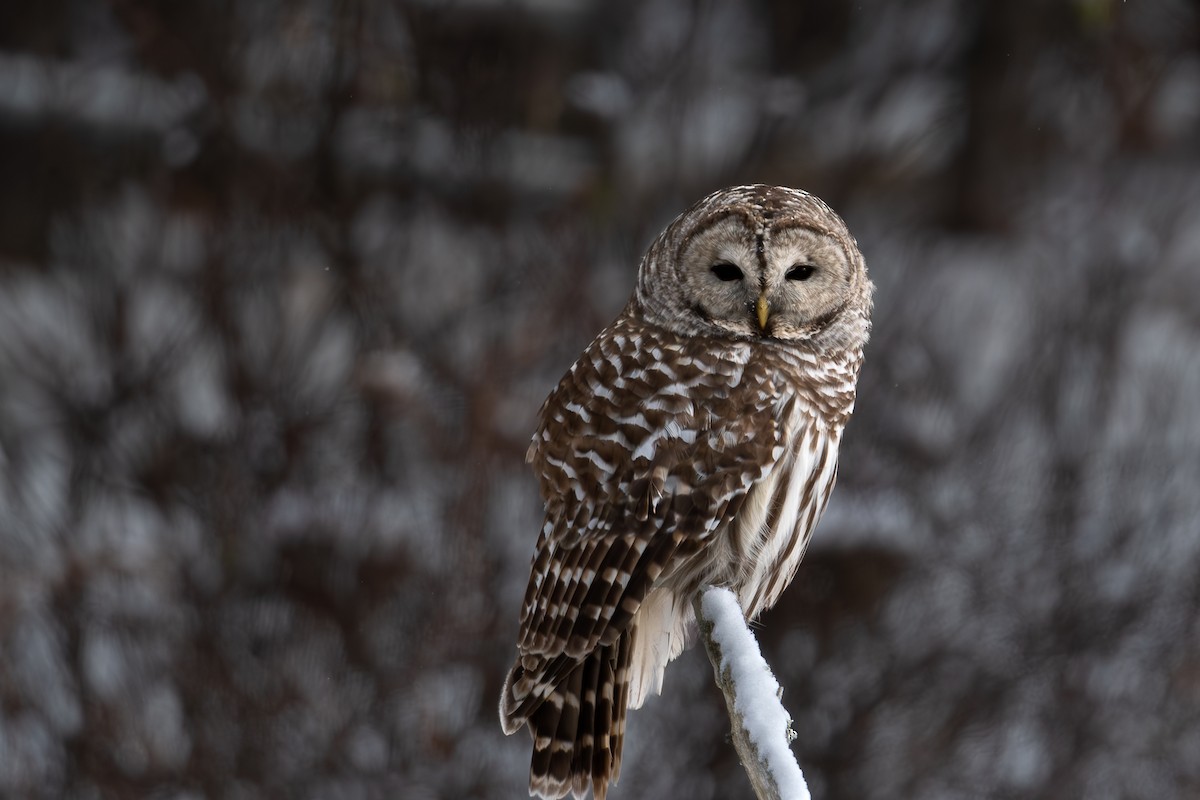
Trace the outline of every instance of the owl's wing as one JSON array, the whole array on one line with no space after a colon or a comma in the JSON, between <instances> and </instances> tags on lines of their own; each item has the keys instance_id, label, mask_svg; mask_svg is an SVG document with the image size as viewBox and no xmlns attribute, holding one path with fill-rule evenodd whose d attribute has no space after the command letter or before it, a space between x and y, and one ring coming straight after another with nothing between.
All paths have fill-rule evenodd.
<instances>
[{"instance_id":1,"label":"owl's wing","mask_svg":"<svg viewBox=\"0 0 1200 800\"><path fill-rule=\"evenodd\" d=\"M784 452L782 428L789 408L766 371L746 369L745 362L683 342L672 343L644 332L637 336L622 335L619 325L598 337L546 401L528 458L539 476L548 514L539 541L521 615L520 653L537 658L545 684L599 646L611 645L627 628L649 590L662 573L702 551L714 533L735 516L751 487L765 476Z\"/></svg>"}]
</instances>

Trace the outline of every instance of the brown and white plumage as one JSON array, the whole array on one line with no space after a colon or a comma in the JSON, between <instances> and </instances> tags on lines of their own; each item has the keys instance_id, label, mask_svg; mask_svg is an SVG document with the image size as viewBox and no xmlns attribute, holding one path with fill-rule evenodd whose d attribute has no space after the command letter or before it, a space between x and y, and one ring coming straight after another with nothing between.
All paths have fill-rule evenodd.
<instances>
[{"instance_id":1,"label":"brown and white plumage","mask_svg":"<svg viewBox=\"0 0 1200 800\"><path fill-rule=\"evenodd\" d=\"M660 689L665 665L681 651L692 623L691 598L706 583L734 588L749 619L773 605L791 580L833 488L841 431L853 407L857 375L869 331L872 288L860 252L841 219L817 198L799 190L758 185L731 188L706 197L674 221L653 244L640 267L637 290L621 316L593 341L544 403L528 459L539 477L546 510L522 611L517 659L505 682L499 713L506 734L528 724L535 740L529 790L544 797L585 796L589 786L599 800L619 775L626 712Z\"/></svg>"}]
</instances>

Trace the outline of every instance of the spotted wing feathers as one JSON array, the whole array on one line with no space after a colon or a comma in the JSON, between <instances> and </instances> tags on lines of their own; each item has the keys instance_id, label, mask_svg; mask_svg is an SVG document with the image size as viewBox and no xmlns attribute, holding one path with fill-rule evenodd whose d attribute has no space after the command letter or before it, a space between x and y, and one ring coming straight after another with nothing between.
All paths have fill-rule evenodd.
<instances>
[{"instance_id":1,"label":"spotted wing feathers","mask_svg":"<svg viewBox=\"0 0 1200 800\"><path fill-rule=\"evenodd\" d=\"M509 733L528 723L536 741L530 789L552 798L581 788L563 778L563 763L585 768L590 751L594 793L601 798L599 776L619 773L621 737L629 691L629 654L633 648L631 622L652 586L680 564L693 560L720 528L735 516L749 490L782 454L782 405L769 375L747 372L750 350L714 354L706 345L643 327L626 315L597 338L547 400L528 458L539 476L547 511L522 609L518 661L509 674L501 704L502 724Z\"/></svg>"}]
</instances>

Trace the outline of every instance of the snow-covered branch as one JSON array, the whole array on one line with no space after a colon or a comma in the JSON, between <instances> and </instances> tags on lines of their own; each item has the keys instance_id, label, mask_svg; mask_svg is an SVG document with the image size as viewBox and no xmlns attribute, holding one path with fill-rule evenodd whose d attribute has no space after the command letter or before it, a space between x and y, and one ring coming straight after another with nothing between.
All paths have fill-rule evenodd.
<instances>
[{"instance_id":1,"label":"snow-covered branch","mask_svg":"<svg viewBox=\"0 0 1200 800\"><path fill-rule=\"evenodd\" d=\"M732 740L759 800L811 800L802 772L789 745L792 738L791 719L781 703L782 690L762 655L758 645L746 622L736 595L726 588L709 587L701 591L694 604L701 636L713 666L716 682L724 694L732 725Z\"/></svg>"}]
</instances>

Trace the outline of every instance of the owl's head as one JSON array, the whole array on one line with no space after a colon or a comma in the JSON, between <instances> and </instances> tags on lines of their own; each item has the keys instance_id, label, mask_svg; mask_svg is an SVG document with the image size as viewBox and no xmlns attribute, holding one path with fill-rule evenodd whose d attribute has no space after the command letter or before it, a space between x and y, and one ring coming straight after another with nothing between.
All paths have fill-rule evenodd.
<instances>
[{"instance_id":1,"label":"owl's head","mask_svg":"<svg viewBox=\"0 0 1200 800\"><path fill-rule=\"evenodd\" d=\"M763 185L731 187L709 195L674 220L649 249L641 264L635 303L646 320L684 335L704 335L747 340L768 339L807 343L824 351L863 346L869 333L872 291L863 257L842 219L818 198L800 190Z\"/></svg>"}]
</instances>

